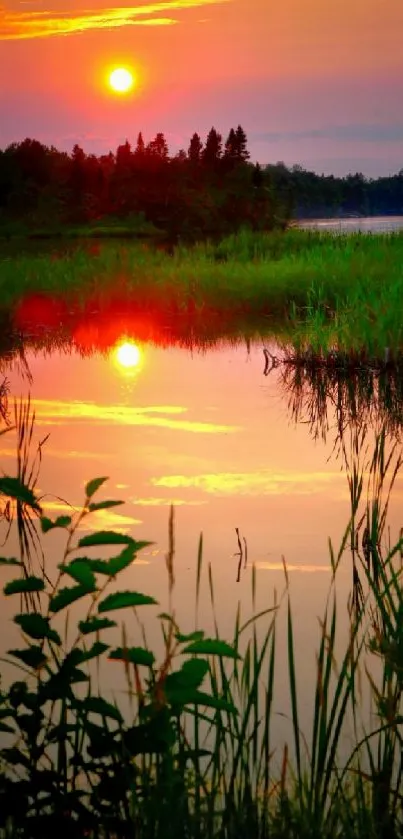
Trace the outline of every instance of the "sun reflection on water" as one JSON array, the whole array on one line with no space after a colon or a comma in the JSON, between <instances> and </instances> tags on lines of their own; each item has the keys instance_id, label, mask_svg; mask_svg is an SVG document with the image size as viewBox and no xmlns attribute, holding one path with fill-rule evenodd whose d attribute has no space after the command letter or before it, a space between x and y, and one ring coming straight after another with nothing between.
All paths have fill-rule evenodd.
<instances>
[{"instance_id":1,"label":"sun reflection on water","mask_svg":"<svg viewBox=\"0 0 403 839\"><path fill-rule=\"evenodd\" d=\"M113 360L118 368L126 372L137 372L140 368L143 360L141 351L137 344L127 340L125 340L118 343L115 347L113 353Z\"/></svg>"}]
</instances>

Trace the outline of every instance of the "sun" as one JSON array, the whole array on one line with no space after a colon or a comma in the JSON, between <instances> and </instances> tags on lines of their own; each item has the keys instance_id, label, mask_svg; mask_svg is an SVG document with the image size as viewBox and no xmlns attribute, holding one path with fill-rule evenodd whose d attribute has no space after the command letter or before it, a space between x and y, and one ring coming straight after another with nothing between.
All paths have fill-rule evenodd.
<instances>
[{"instance_id":1,"label":"sun","mask_svg":"<svg viewBox=\"0 0 403 839\"><path fill-rule=\"evenodd\" d=\"M133 74L131 71L123 67L119 67L112 71L109 76L109 85L114 92L122 94L127 93L133 88L135 82Z\"/></svg>"},{"instance_id":2,"label":"sun","mask_svg":"<svg viewBox=\"0 0 403 839\"><path fill-rule=\"evenodd\" d=\"M136 367L140 364L141 358L141 352L137 345L129 341L125 341L116 348L115 355L117 363L122 367L127 369Z\"/></svg>"}]
</instances>

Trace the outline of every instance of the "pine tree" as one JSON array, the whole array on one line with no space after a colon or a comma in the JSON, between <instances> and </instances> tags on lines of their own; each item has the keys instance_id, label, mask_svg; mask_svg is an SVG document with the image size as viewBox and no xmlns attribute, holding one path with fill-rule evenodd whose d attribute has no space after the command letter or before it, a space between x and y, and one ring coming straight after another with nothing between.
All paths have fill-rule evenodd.
<instances>
[{"instance_id":1,"label":"pine tree","mask_svg":"<svg viewBox=\"0 0 403 839\"><path fill-rule=\"evenodd\" d=\"M257 162L253 169L252 176L252 184L256 189L260 189L264 184L264 174L260 164Z\"/></svg>"},{"instance_id":2,"label":"pine tree","mask_svg":"<svg viewBox=\"0 0 403 839\"><path fill-rule=\"evenodd\" d=\"M167 160L169 153L167 142L163 133L159 132L152 141L148 144L146 149L147 153L154 157L160 158L162 160Z\"/></svg>"},{"instance_id":3,"label":"pine tree","mask_svg":"<svg viewBox=\"0 0 403 839\"><path fill-rule=\"evenodd\" d=\"M140 131L138 135L137 142L135 152L136 157L141 157L144 155L145 149L145 145L143 137L141 132Z\"/></svg>"},{"instance_id":4,"label":"pine tree","mask_svg":"<svg viewBox=\"0 0 403 839\"><path fill-rule=\"evenodd\" d=\"M188 151L188 158L192 163L197 164L200 162L202 155L203 145L199 134L195 132L192 137L190 143Z\"/></svg>"},{"instance_id":5,"label":"pine tree","mask_svg":"<svg viewBox=\"0 0 403 839\"><path fill-rule=\"evenodd\" d=\"M213 165L222 157L222 137L213 126L208 134L202 157L203 157L203 162L209 165Z\"/></svg>"},{"instance_id":6,"label":"pine tree","mask_svg":"<svg viewBox=\"0 0 403 839\"><path fill-rule=\"evenodd\" d=\"M129 166L132 158L132 152L130 143L126 140L125 144L117 146L116 157L116 164L118 168L123 168Z\"/></svg>"},{"instance_id":7,"label":"pine tree","mask_svg":"<svg viewBox=\"0 0 403 839\"><path fill-rule=\"evenodd\" d=\"M224 158L230 161L236 161L238 156L237 153L237 139L235 131L233 128L231 128L225 143Z\"/></svg>"},{"instance_id":8,"label":"pine tree","mask_svg":"<svg viewBox=\"0 0 403 839\"><path fill-rule=\"evenodd\" d=\"M239 162L246 162L251 157L247 148L247 137L245 132L239 124L235 133L236 143L236 157Z\"/></svg>"}]
</instances>

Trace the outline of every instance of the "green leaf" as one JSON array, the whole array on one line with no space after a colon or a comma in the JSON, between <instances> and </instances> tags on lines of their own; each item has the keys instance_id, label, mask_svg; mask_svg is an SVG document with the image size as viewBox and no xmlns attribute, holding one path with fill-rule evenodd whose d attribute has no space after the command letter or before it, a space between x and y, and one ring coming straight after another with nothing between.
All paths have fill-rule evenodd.
<instances>
[{"instance_id":1,"label":"green leaf","mask_svg":"<svg viewBox=\"0 0 403 839\"><path fill-rule=\"evenodd\" d=\"M66 666L76 666L101 655L109 649L109 645L99 641L95 641L88 651L78 648L73 649L66 657L64 664Z\"/></svg>"},{"instance_id":2,"label":"green leaf","mask_svg":"<svg viewBox=\"0 0 403 839\"><path fill-rule=\"evenodd\" d=\"M94 632L97 632L103 629L114 627L116 627L116 622L111 620L107 618L100 618L94 617L86 621L80 621L78 625L80 632L84 635Z\"/></svg>"},{"instance_id":3,"label":"green leaf","mask_svg":"<svg viewBox=\"0 0 403 839\"><path fill-rule=\"evenodd\" d=\"M30 647L21 650L13 649L8 651L8 655L12 656L20 660L27 666L36 670L41 668L47 663L47 658L40 646L31 645Z\"/></svg>"},{"instance_id":4,"label":"green leaf","mask_svg":"<svg viewBox=\"0 0 403 839\"><path fill-rule=\"evenodd\" d=\"M202 659L191 659L184 662L178 674L186 685L192 685L195 687L199 687L209 670L209 665L207 661Z\"/></svg>"},{"instance_id":5,"label":"green leaf","mask_svg":"<svg viewBox=\"0 0 403 839\"><path fill-rule=\"evenodd\" d=\"M41 682L40 687L38 692L40 697L41 704L50 701L61 699L65 700L68 696L71 700L73 697L71 686L77 683L89 682L89 677L79 669L74 667L68 667L65 661L58 672L52 674L48 680Z\"/></svg>"},{"instance_id":6,"label":"green leaf","mask_svg":"<svg viewBox=\"0 0 403 839\"><path fill-rule=\"evenodd\" d=\"M39 592L44 590L45 586L43 579L33 576L11 581L5 585L3 591L5 595L17 594L31 592Z\"/></svg>"},{"instance_id":7,"label":"green leaf","mask_svg":"<svg viewBox=\"0 0 403 839\"><path fill-rule=\"evenodd\" d=\"M140 593L127 591L125 592L118 592L110 594L102 601L98 604L98 613L102 613L110 610L147 605L154 605L157 601L151 597Z\"/></svg>"},{"instance_id":8,"label":"green leaf","mask_svg":"<svg viewBox=\"0 0 403 839\"><path fill-rule=\"evenodd\" d=\"M16 616L14 620L21 628L24 633L35 639L42 639L46 638L59 645L62 643L60 637L56 631L50 627L49 620L38 613L25 613Z\"/></svg>"},{"instance_id":9,"label":"green leaf","mask_svg":"<svg viewBox=\"0 0 403 839\"><path fill-rule=\"evenodd\" d=\"M45 516L42 516L40 521L42 532L46 533L51 530L57 528L66 528L70 526L72 519L70 516L65 515L57 517L55 521L53 521Z\"/></svg>"},{"instance_id":10,"label":"green leaf","mask_svg":"<svg viewBox=\"0 0 403 839\"><path fill-rule=\"evenodd\" d=\"M101 477L90 480L86 485L85 490L87 498L91 498L96 492L108 479L108 477Z\"/></svg>"},{"instance_id":11,"label":"green leaf","mask_svg":"<svg viewBox=\"0 0 403 839\"><path fill-rule=\"evenodd\" d=\"M91 534L80 539L77 547L86 547L121 544L128 545L133 543L134 541L131 537L114 531L99 531L99 532Z\"/></svg>"},{"instance_id":12,"label":"green leaf","mask_svg":"<svg viewBox=\"0 0 403 839\"><path fill-rule=\"evenodd\" d=\"M90 512L95 512L99 510L109 509L124 504L124 501L116 500L106 500L101 502L89 504L88 508Z\"/></svg>"},{"instance_id":13,"label":"green leaf","mask_svg":"<svg viewBox=\"0 0 403 839\"><path fill-rule=\"evenodd\" d=\"M0 566L23 566L23 562L15 558L6 558L0 557Z\"/></svg>"},{"instance_id":14,"label":"green leaf","mask_svg":"<svg viewBox=\"0 0 403 839\"><path fill-rule=\"evenodd\" d=\"M120 554L107 560L97 559L92 560L85 557L93 572L102 574L110 577L114 577L121 571L132 564L135 559L137 551L150 544L149 542L137 542L131 539L130 544L128 544Z\"/></svg>"},{"instance_id":15,"label":"green leaf","mask_svg":"<svg viewBox=\"0 0 403 839\"><path fill-rule=\"evenodd\" d=\"M54 613L58 612L75 601L88 595L91 591L88 587L80 585L71 588L63 588L50 600L49 609ZM96 591L95 587L93 591Z\"/></svg>"},{"instance_id":16,"label":"green leaf","mask_svg":"<svg viewBox=\"0 0 403 839\"><path fill-rule=\"evenodd\" d=\"M186 687L181 685L175 686L169 682L167 677L164 688L166 697L171 705L183 708L189 705L201 705L233 714L237 714L238 712L235 706L223 699L217 698L196 689L191 686Z\"/></svg>"},{"instance_id":17,"label":"green leaf","mask_svg":"<svg viewBox=\"0 0 403 839\"><path fill-rule=\"evenodd\" d=\"M37 499L32 489L28 487L17 478L9 476L4 476L0 478L0 493L15 500L25 504L40 513L41 512L41 508Z\"/></svg>"},{"instance_id":18,"label":"green leaf","mask_svg":"<svg viewBox=\"0 0 403 839\"><path fill-rule=\"evenodd\" d=\"M234 648L225 642L215 639L204 639L202 640L193 642L184 648L183 652L191 654L212 655L216 655L220 657L226 657L234 659L239 659L241 658Z\"/></svg>"},{"instance_id":19,"label":"green leaf","mask_svg":"<svg viewBox=\"0 0 403 839\"><path fill-rule=\"evenodd\" d=\"M150 544L149 542L133 542L119 554L119 555L108 560L108 567L110 576L115 576L127 567L134 561L137 551Z\"/></svg>"},{"instance_id":20,"label":"green leaf","mask_svg":"<svg viewBox=\"0 0 403 839\"><path fill-rule=\"evenodd\" d=\"M85 587L90 591L94 591L96 587L96 582L94 573L91 567L91 561L81 557L71 561L69 564L60 564L59 569L73 578L76 582Z\"/></svg>"},{"instance_id":21,"label":"green leaf","mask_svg":"<svg viewBox=\"0 0 403 839\"><path fill-rule=\"evenodd\" d=\"M223 699L212 696L201 691L195 691L195 695L192 701L192 704L199 705L203 705L206 707L210 707L217 710L225 711L234 715L238 715L238 711L236 707L231 703Z\"/></svg>"},{"instance_id":22,"label":"green leaf","mask_svg":"<svg viewBox=\"0 0 403 839\"><path fill-rule=\"evenodd\" d=\"M181 643L185 643L193 641L198 641L203 640L204 636L204 631L195 631L191 633L186 635L179 633L175 635L176 640Z\"/></svg>"},{"instance_id":23,"label":"green leaf","mask_svg":"<svg viewBox=\"0 0 403 839\"><path fill-rule=\"evenodd\" d=\"M141 647L136 647L124 648L118 647L109 654L108 659L113 660L122 661L144 666L151 667L155 660L154 654L150 651Z\"/></svg>"},{"instance_id":24,"label":"green leaf","mask_svg":"<svg viewBox=\"0 0 403 839\"><path fill-rule=\"evenodd\" d=\"M79 703L81 708L88 713L95 713L100 715L103 717L110 717L118 722L122 722L123 718L118 708L105 700L101 697L88 697Z\"/></svg>"},{"instance_id":25,"label":"green leaf","mask_svg":"<svg viewBox=\"0 0 403 839\"><path fill-rule=\"evenodd\" d=\"M193 696L195 690L200 687L209 669L208 661L199 659L192 659L185 662L179 671L170 674L166 677L164 686L165 692L170 701L178 701L171 698L180 694L183 705L183 696Z\"/></svg>"}]
</instances>

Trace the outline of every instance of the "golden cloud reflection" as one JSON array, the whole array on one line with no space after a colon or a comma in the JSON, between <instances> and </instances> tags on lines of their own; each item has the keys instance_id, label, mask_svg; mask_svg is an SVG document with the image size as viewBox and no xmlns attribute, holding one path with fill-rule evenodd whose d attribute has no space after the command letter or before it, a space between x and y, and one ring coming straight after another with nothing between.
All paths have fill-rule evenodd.
<instances>
[{"instance_id":1,"label":"golden cloud reflection","mask_svg":"<svg viewBox=\"0 0 403 839\"><path fill-rule=\"evenodd\" d=\"M271 494L275 495L292 492L298 494L311 494L315 492L320 492L324 484L345 481L345 477L339 472L329 473L325 472L297 473L288 472L276 473L266 470L257 472L245 473L216 473L196 475L187 477L182 475L163 476L151 480L154 486L170 488L195 488L207 493L218 495L228 495L235 494L240 495Z\"/></svg>"},{"instance_id":2,"label":"golden cloud reflection","mask_svg":"<svg viewBox=\"0 0 403 839\"><path fill-rule=\"evenodd\" d=\"M138 506L152 507L161 506L168 506L172 505L177 506L202 506L206 504L206 501L198 500L188 500L180 498L148 497L143 498L136 498L132 500L132 503Z\"/></svg>"},{"instance_id":3,"label":"golden cloud reflection","mask_svg":"<svg viewBox=\"0 0 403 839\"><path fill-rule=\"evenodd\" d=\"M126 534L130 531L132 527L143 524L142 520L125 514L119 513L112 509L106 509L93 512L90 516L82 521L78 529L84 531L89 531L98 528L102 530L110 528L118 532ZM45 513L49 515L58 515L67 514L72 516L80 511L81 505L71 505L58 500L48 499L44 499L41 503Z\"/></svg>"},{"instance_id":4,"label":"golden cloud reflection","mask_svg":"<svg viewBox=\"0 0 403 839\"><path fill-rule=\"evenodd\" d=\"M61 421L69 423L73 420L83 423L88 423L100 425L117 425L157 427L203 434L227 434L239 431L241 427L229 425L223 425L206 422L181 419L172 419L168 416L158 416L158 414L182 414L187 412L187 408L180 406L157 406L135 407L120 405L105 405L89 402L37 399L34 403L38 425L46 425L57 424Z\"/></svg>"},{"instance_id":5,"label":"golden cloud reflection","mask_svg":"<svg viewBox=\"0 0 403 839\"><path fill-rule=\"evenodd\" d=\"M326 572L328 573L332 570L330 565L301 564L292 564L286 563L286 568L287 572L298 572L307 573ZM284 574L284 566L282 562L258 561L254 563L257 570L279 571Z\"/></svg>"}]
</instances>

